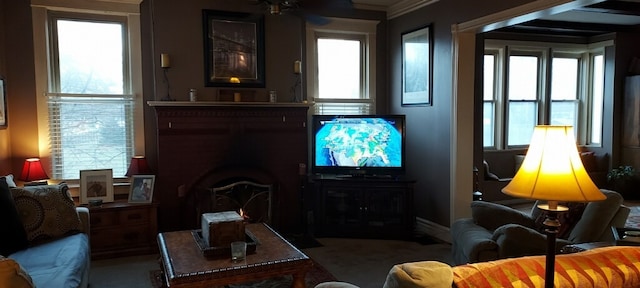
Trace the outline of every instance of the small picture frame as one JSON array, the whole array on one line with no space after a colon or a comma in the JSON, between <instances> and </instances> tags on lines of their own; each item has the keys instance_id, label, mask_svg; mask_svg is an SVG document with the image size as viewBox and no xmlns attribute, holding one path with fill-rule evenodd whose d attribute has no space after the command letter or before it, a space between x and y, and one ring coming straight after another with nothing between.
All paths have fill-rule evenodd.
<instances>
[{"instance_id":1,"label":"small picture frame","mask_svg":"<svg viewBox=\"0 0 640 288\"><path fill-rule=\"evenodd\" d=\"M88 204L92 200L101 200L103 203L114 202L113 177L112 169L100 169L96 170L80 170L80 204Z\"/></svg>"},{"instance_id":2,"label":"small picture frame","mask_svg":"<svg viewBox=\"0 0 640 288\"><path fill-rule=\"evenodd\" d=\"M8 128L7 127L7 104L6 93L5 82L4 78L0 75L0 129Z\"/></svg>"},{"instance_id":3,"label":"small picture frame","mask_svg":"<svg viewBox=\"0 0 640 288\"><path fill-rule=\"evenodd\" d=\"M131 203L152 203L153 197L153 191L155 179L155 175L133 175L130 187L129 199L128 202Z\"/></svg>"}]
</instances>

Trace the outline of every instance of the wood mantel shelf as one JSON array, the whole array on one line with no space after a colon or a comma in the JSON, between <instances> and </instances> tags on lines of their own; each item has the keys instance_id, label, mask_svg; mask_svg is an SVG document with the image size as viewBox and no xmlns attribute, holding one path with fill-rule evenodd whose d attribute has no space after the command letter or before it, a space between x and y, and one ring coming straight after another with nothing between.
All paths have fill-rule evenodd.
<instances>
[{"instance_id":1,"label":"wood mantel shelf","mask_svg":"<svg viewBox=\"0 0 640 288\"><path fill-rule=\"evenodd\" d=\"M152 107L220 107L227 107L231 106L236 107L272 107L276 108L297 107L309 107L313 105L313 103L278 102L274 103L270 102L240 102L218 101L197 101L193 102L189 101L148 101L147 104Z\"/></svg>"}]
</instances>

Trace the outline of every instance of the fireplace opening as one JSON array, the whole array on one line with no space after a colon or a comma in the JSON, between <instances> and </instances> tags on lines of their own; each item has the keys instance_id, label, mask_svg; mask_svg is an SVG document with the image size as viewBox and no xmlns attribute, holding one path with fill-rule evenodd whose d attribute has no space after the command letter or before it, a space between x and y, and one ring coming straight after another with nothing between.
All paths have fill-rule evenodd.
<instances>
[{"instance_id":1,"label":"fireplace opening","mask_svg":"<svg viewBox=\"0 0 640 288\"><path fill-rule=\"evenodd\" d=\"M211 212L235 211L241 214L248 223L264 223L271 224L271 203L272 185L255 183L256 182L246 181L238 181L224 186L216 187L210 189Z\"/></svg>"}]
</instances>

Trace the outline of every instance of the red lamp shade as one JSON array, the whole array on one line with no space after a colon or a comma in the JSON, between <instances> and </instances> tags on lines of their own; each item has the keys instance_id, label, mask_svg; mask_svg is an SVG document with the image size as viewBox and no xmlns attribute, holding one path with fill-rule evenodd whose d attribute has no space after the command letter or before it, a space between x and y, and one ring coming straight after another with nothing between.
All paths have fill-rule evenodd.
<instances>
[{"instance_id":1,"label":"red lamp shade","mask_svg":"<svg viewBox=\"0 0 640 288\"><path fill-rule=\"evenodd\" d=\"M43 168L39 158L29 158L25 160L21 174L20 179L24 181L35 181L47 179L49 178Z\"/></svg>"},{"instance_id":2,"label":"red lamp shade","mask_svg":"<svg viewBox=\"0 0 640 288\"><path fill-rule=\"evenodd\" d=\"M151 173L151 169L149 167L145 157L143 156L134 156L131 160L129 167L125 175L126 176L149 174Z\"/></svg>"}]
</instances>

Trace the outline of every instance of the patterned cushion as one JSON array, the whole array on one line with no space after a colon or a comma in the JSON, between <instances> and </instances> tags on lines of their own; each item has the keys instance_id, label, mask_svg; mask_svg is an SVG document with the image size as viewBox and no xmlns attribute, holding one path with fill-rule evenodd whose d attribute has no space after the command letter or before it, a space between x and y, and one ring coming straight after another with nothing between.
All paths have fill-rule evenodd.
<instances>
[{"instance_id":1,"label":"patterned cushion","mask_svg":"<svg viewBox=\"0 0 640 288\"><path fill-rule=\"evenodd\" d=\"M77 213L67 185L64 183L57 185L29 186L28 187L11 189L12 195L16 205L17 210L21 217L23 225L27 233L27 237L31 245L59 238L63 236L74 234L80 231L80 221Z\"/></svg>"},{"instance_id":2,"label":"patterned cushion","mask_svg":"<svg viewBox=\"0 0 640 288\"><path fill-rule=\"evenodd\" d=\"M0 255L9 255L17 251L27 248L28 244L27 235L21 221L20 216L16 208L15 203L11 195L10 190L5 177L0 177L0 234L3 234L0 238Z\"/></svg>"},{"instance_id":3,"label":"patterned cushion","mask_svg":"<svg viewBox=\"0 0 640 288\"><path fill-rule=\"evenodd\" d=\"M0 287L22 288L25 287L35 287L30 276L14 259L6 258L0 255Z\"/></svg>"},{"instance_id":4,"label":"patterned cushion","mask_svg":"<svg viewBox=\"0 0 640 288\"><path fill-rule=\"evenodd\" d=\"M555 274L554 283L555 287L640 287L640 247L613 246L593 249L583 252L572 254L557 255L555 263ZM514 258L457 266L453 268L453 281L457 288L476 287L544 287L545 256L531 256L529 257Z\"/></svg>"}]
</instances>

